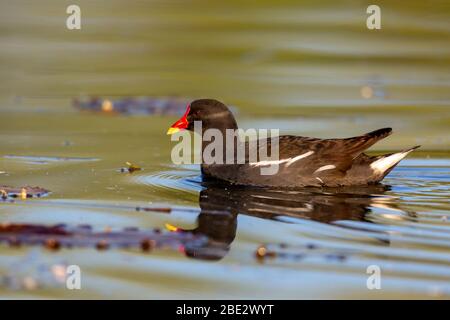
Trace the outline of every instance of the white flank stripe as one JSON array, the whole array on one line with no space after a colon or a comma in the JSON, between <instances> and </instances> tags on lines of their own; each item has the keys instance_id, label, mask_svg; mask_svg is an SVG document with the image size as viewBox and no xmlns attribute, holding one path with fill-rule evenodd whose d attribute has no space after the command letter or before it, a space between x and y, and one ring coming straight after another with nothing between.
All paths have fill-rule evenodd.
<instances>
[{"instance_id":1,"label":"white flank stripe","mask_svg":"<svg viewBox=\"0 0 450 320\"><path fill-rule=\"evenodd\" d=\"M297 156L293 158L284 159L280 160L267 160L263 161L255 162L250 163L250 165L255 166L266 166L276 164L281 164L286 162L286 167L290 166L293 163L299 160L307 157L313 154L314 152L315 151L310 151L298 156Z\"/></svg>"},{"instance_id":2,"label":"white flank stripe","mask_svg":"<svg viewBox=\"0 0 450 320\"><path fill-rule=\"evenodd\" d=\"M334 169L337 167L334 165L326 165L324 166L323 166L314 171L314 173L316 173L322 171Z\"/></svg>"},{"instance_id":3,"label":"white flank stripe","mask_svg":"<svg viewBox=\"0 0 450 320\"><path fill-rule=\"evenodd\" d=\"M313 152L315 151L311 151L307 152L303 154L290 159L287 163L286 166L287 167L291 165L293 163L297 161L305 158L315 153Z\"/></svg>"},{"instance_id":4,"label":"white flank stripe","mask_svg":"<svg viewBox=\"0 0 450 320\"><path fill-rule=\"evenodd\" d=\"M250 165L255 166L266 166L270 165L279 164L283 163L289 160L290 159L285 159L283 160L268 160L256 162L253 162L249 163Z\"/></svg>"},{"instance_id":5,"label":"white flank stripe","mask_svg":"<svg viewBox=\"0 0 450 320\"><path fill-rule=\"evenodd\" d=\"M371 169L375 171L377 173L383 173L403 159L410 151L406 152L398 153L396 153L387 157L379 159L374 162L370 164Z\"/></svg>"}]
</instances>

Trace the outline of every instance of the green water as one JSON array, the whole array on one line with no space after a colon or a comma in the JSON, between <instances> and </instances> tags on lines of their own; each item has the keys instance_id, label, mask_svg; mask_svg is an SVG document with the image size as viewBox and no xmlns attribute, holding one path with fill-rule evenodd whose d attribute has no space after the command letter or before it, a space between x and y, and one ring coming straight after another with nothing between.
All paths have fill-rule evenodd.
<instances>
[{"instance_id":1,"label":"green water","mask_svg":"<svg viewBox=\"0 0 450 320\"><path fill-rule=\"evenodd\" d=\"M320 2L310 1L127 1L78 1L82 11L82 30L70 31L65 28L65 10L70 1L1 1L0 15L0 185L37 185L51 190L49 197L0 204L0 222L79 225L89 224L99 229L137 226L143 229L173 225L189 230L196 229L225 246L221 251L214 247L215 260L205 260L202 254L193 257L171 250L157 250L149 254L134 250L63 249L54 253L40 247L0 248L0 278L6 275L19 280L31 276L43 285L31 291L0 283L0 298L446 298L450 298L450 206L448 201L450 194L450 8L447 1L379 1L382 12L382 30L370 31L365 27L367 1ZM111 97L146 96L214 97L236 107L236 119L242 128L279 128L282 133L322 137L348 137L391 125L394 135L372 147L373 153L398 150L415 145L422 145L384 180L387 190L352 190L342 193L311 191L278 194L226 189L202 184L198 166L174 166L169 158L172 145L165 132L176 116L128 116L82 113L71 106L72 98L91 95ZM82 290L70 290L41 276L53 264L76 264L82 268ZM380 265L382 272L382 290L367 290L368 265ZM284 255L261 263L254 255L261 243ZM173 207L172 214L134 211L135 206ZM204 209L212 205L232 213L231 218L209 217ZM129 175L117 171L129 160L144 169ZM282 205L264 204L263 197L281 199ZM333 259L333 255L345 253L346 260ZM312 242L318 249L303 248Z\"/></svg>"}]
</instances>

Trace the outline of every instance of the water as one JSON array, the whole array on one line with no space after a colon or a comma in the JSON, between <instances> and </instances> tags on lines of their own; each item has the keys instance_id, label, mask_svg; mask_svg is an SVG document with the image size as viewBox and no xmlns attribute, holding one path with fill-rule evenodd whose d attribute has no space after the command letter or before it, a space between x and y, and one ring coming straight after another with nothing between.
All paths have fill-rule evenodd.
<instances>
[{"instance_id":1,"label":"water","mask_svg":"<svg viewBox=\"0 0 450 320\"><path fill-rule=\"evenodd\" d=\"M202 1L180 2L80 1L84 22L81 32L64 29L65 9L58 1L3 1L0 23L1 29L0 75L5 85L0 87L0 185L45 187L52 193L44 198L0 203L0 222L73 225L88 224L99 230L133 227L144 229L179 227L187 232L209 236L208 246L187 250L158 249L148 254L137 249L63 249L55 252L39 247L0 245L0 297L26 298L304 298L450 298L450 258L450 147L449 9L445 2L435 1L432 6L419 1L409 2L407 7L383 2L383 30L375 34L364 28L365 4L350 1L343 4L289 1L248 3L230 2L226 6ZM171 143L165 132L176 116L129 116L83 113L71 106L72 99L84 95L97 95L109 97L142 96L214 97L233 105L238 123L243 128L280 128L281 133L325 137L347 137L392 125L395 134L373 147L373 153L390 152L419 144L423 147L413 153L378 186L369 188L309 189L286 192L226 186L202 181L198 166L176 166L170 162ZM50 275L72 263L82 268L82 290L68 290ZM367 266L378 265L382 271L381 290L367 290ZM144 169L130 174L119 171L128 161ZM173 208L170 213L134 210L139 207ZM262 260L256 253L262 245L268 253Z\"/></svg>"}]
</instances>

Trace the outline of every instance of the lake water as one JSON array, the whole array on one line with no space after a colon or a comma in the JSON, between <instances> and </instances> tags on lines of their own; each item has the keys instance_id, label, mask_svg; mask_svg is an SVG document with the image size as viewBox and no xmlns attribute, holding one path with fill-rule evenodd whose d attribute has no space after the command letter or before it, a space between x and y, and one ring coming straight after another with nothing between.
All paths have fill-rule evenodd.
<instances>
[{"instance_id":1,"label":"lake water","mask_svg":"<svg viewBox=\"0 0 450 320\"><path fill-rule=\"evenodd\" d=\"M44 187L52 192L47 197L0 203L0 223L90 225L97 230L119 230L130 226L144 230L158 228L167 234L176 227L194 235L207 236L208 244L186 250L159 248L147 254L138 249L97 250L93 247L50 250L37 246L0 246L0 298L349 298L450 298L450 9L446 1L409 1L407 5L381 1L382 30L368 31L365 25L367 3L356 1L336 2L292 1L227 1L227 5L208 1L78 1L82 11L82 30L70 31L65 28L66 4L59 1L19 1L1 1L0 24L0 185ZM112 99L133 96L198 98L213 97L232 105L240 128L279 128L281 133L321 137L350 137L383 127L394 127L394 134L371 148L373 154L396 151L419 144L423 147L409 155L379 186L367 188L315 189L288 191L241 188L202 182L198 166L173 165L169 156L173 145L165 131L177 119L177 115L121 115L81 112L71 105L74 98L96 95ZM82 271L82 290L69 290L52 278L54 265L79 265ZM369 265L381 268L381 290L369 290L366 285ZM128 160L144 169L131 173L119 172ZM171 208L169 212L137 211L136 207ZM265 250L265 258L256 256Z\"/></svg>"}]
</instances>

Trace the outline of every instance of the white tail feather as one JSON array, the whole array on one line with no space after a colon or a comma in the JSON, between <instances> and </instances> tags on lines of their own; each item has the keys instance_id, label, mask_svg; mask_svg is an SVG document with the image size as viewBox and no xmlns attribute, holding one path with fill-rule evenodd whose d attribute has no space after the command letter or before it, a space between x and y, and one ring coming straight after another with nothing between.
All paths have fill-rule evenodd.
<instances>
[{"instance_id":1,"label":"white tail feather","mask_svg":"<svg viewBox=\"0 0 450 320\"><path fill-rule=\"evenodd\" d=\"M410 152L416 149L418 147L415 147L408 150L393 154L379 159L375 161L370 164L371 169L375 171L375 173L379 174L383 174L384 173L394 166L407 156Z\"/></svg>"}]
</instances>

